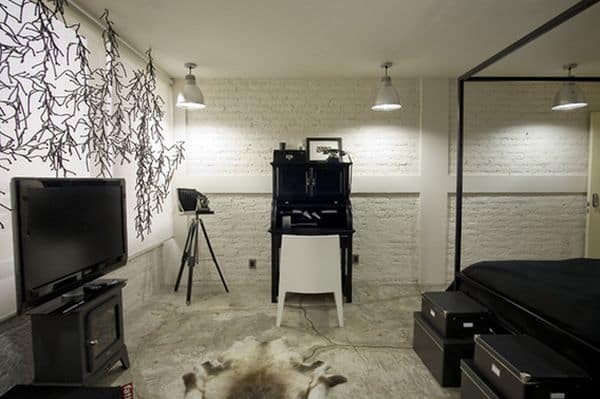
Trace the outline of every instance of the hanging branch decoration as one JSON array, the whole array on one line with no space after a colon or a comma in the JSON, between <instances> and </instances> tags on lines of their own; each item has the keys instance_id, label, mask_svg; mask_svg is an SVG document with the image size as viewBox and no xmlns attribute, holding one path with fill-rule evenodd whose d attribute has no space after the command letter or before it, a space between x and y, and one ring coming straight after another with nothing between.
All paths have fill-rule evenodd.
<instances>
[{"instance_id":1,"label":"hanging branch decoration","mask_svg":"<svg viewBox=\"0 0 600 399\"><path fill-rule=\"evenodd\" d=\"M42 0L7 0L0 3L0 172L8 172L13 164L18 161L31 162L37 158L47 163L56 176L74 174L68 167L69 158L74 155L79 156L78 144L74 135L75 129L68 121L75 113L75 104L67 104L67 90L70 80L62 69L69 63L58 42L57 22L64 22L64 12L65 0L55 0L52 7ZM1 208L10 209L5 203L0 203ZM0 196L6 194L0 191Z\"/></svg>"},{"instance_id":2,"label":"hanging branch decoration","mask_svg":"<svg viewBox=\"0 0 600 399\"><path fill-rule=\"evenodd\" d=\"M136 138L134 157L137 166L136 183L135 187L137 196L135 224L138 237L142 239L151 232L152 212L162 212L164 202L168 198L170 182L176 169L183 159L183 143L179 142L171 146L167 146L164 141L163 130L163 123L164 113L162 109L164 101L157 93L156 73L150 49L147 52L148 62L144 70L136 70L129 84L130 89L127 99L131 104L129 111L131 135Z\"/></svg>"},{"instance_id":3,"label":"hanging branch decoration","mask_svg":"<svg viewBox=\"0 0 600 399\"><path fill-rule=\"evenodd\" d=\"M94 71L90 84L94 87L90 90L91 100L88 106L88 118L91 124L83 145L87 155L86 160L89 171L91 165L98 169L97 177L112 177L112 169L118 158L122 163L131 161L129 156L133 150L127 126L128 119L125 108L126 71L121 61L118 46L118 35L113 27L113 23L109 18L109 13L106 9L100 19L107 25L102 35L106 59L105 66Z\"/></svg>"},{"instance_id":4,"label":"hanging branch decoration","mask_svg":"<svg viewBox=\"0 0 600 399\"><path fill-rule=\"evenodd\" d=\"M164 102L157 94L156 72L150 50L146 53L148 61L145 69L136 71L128 82L126 70L120 59L117 33L106 9L101 18L106 27L102 34L106 59L104 66L93 70L89 63L89 52L79 24L68 25L63 13L67 0L53 0L51 8L45 0L3 0L0 4L0 172L7 173L15 162L39 159L46 163L56 176L68 176L76 173L68 167L72 158L84 156L88 170L94 170L98 177L110 177L115 162L126 163L135 162L137 170L135 188L137 196L135 224L138 237L143 240L151 231L152 217L155 212L161 212L169 194L169 186L175 171L183 159L183 143L179 142L171 146L166 145L163 134ZM74 32L75 38L65 49L60 46L58 31L59 26ZM8 206L0 202L0 207L10 210Z\"/></svg>"},{"instance_id":5,"label":"hanging branch decoration","mask_svg":"<svg viewBox=\"0 0 600 399\"><path fill-rule=\"evenodd\" d=\"M1 29L6 35L6 43L2 43L3 84L0 85L0 90L7 90L10 94L2 104L3 109L0 113L5 118L2 122L13 126L12 132L2 132L6 141L0 146L5 166L19 159L30 161L37 158L48 163L57 176L74 174L67 166L70 157L78 154L77 144L72 126L65 120L75 113L66 107L64 89L58 89L69 85L62 70L66 65L66 57L59 44L56 24L63 15L65 0L53 1L54 7L50 8L43 0L29 0L20 2L10 1L3 11L8 12L18 10L18 14L10 14L19 27L17 31L11 29L9 14L5 15ZM27 65L28 70L12 71L11 66L16 64ZM30 7L32 16L27 21L24 16L25 7ZM30 123L35 119L36 123Z\"/></svg>"}]
</instances>

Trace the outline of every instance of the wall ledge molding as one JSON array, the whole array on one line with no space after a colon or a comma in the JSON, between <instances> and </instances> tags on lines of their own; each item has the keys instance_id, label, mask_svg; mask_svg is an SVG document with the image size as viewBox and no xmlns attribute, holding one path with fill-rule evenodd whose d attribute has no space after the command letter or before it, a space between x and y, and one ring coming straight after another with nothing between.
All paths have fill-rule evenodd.
<instances>
[{"instance_id":1,"label":"wall ledge molding","mask_svg":"<svg viewBox=\"0 0 600 399\"><path fill-rule=\"evenodd\" d=\"M587 175L528 176L482 175L466 175L464 183L466 193L475 194L482 194L486 193L495 194L585 194L587 190ZM271 176L187 176L177 178L172 187L184 187L195 188L206 194L271 194L272 190ZM353 176L352 194L417 194L423 191L424 179L430 178L419 176ZM445 191L451 194L455 192L455 176L445 176Z\"/></svg>"}]
</instances>

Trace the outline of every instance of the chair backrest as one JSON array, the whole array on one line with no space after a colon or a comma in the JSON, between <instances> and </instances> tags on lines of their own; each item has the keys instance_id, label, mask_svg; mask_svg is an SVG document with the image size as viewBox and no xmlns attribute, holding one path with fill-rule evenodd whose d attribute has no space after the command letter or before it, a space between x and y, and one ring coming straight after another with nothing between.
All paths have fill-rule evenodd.
<instances>
[{"instance_id":1,"label":"chair backrest","mask_svg":"<svg viewBox=\"0 0 600 399\"><path fill-rule=\"evenodd\" d=\"M282 235L282 240L280 260L280 287L292 292L307 293L315 293L330 292L341 287L341 258L340 237L336 235L304 236L298 235Z\"/></svg>"}]
</instances>

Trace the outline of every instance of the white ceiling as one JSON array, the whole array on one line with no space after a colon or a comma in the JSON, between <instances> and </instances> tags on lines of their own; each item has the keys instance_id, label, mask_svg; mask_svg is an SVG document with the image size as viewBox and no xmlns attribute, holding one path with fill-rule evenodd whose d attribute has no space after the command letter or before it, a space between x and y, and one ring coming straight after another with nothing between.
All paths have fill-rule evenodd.
<instances>
[{"instance_id":1,"label":"white ceiling","mask_svg":"<svg viewBox=\"0 0 600 399\"><path fill-rule=\"evenodd\" d=\"M143 50L151 46L156 60L171 76L180 77L186 74L182 63L189 61L198 63L197 77L368 77L380 75L379 64L388 60L396 63L390 72L394 76L425 76L456 77L572 5L577 0L201 0L77 0L79 5L96 17L107 7L119 34L138 49ZM600 4L502 62L488 72L496 74L560 74L562 65L568 62L580 62L579 74L600 73Z\"/></svg>"}]
</instances>

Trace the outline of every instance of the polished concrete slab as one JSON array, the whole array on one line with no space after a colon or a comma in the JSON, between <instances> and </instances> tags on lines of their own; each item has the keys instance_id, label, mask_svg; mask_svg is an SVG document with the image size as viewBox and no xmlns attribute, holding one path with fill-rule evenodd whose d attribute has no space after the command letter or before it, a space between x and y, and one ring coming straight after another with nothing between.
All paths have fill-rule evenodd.
<instances>
[{"instance_id":1,"label":"polished concrete slab","mask_svg":"<svg viewBox=\"0 0 600 399\"><path fill-rule=\"evenodd\" d=\"M412 312L419 309L421 288L413 285L358 283L355 287L354 303L344 305L345 328L338 328L333 296L312 296L294 295L287 300L281 328L275 327L276 305L269 302L269 287L265 284L232 286L230 295L225 293L220 285L197 282L194 287L193 303L186 307L184 293L165 292L157 295L146 305L140 309L126 314L126 335L131 361L130 370L113 369L103 383L121 384L133 381L137 398L147 399L170 398L183 398L183 386L181 376L207 359L214 358L237 341L251 335L262 341L284 337L293 350L304 355L309 360L320 359L331 365L332 371L348 377L348 383L340 385L330 391L329 398L459 398L458 389L441 389L412 350Z\"/></svg>"}]
</instances>

